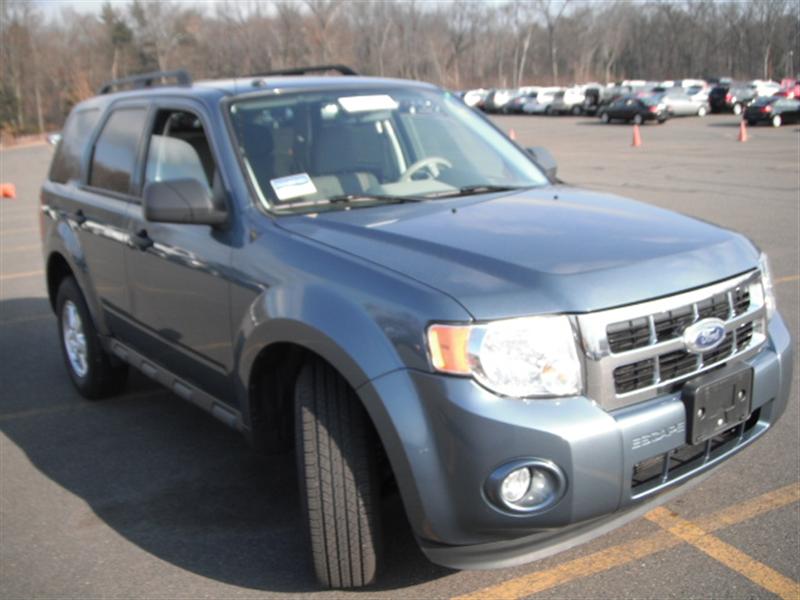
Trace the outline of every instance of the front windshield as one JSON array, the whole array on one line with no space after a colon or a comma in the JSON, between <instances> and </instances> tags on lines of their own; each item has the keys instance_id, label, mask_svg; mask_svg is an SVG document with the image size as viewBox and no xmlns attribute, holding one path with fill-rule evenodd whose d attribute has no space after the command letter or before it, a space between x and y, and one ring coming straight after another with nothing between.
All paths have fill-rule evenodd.
<instances>
[{"instance_id":1,"label":"front windshield","mask_svg":"<svg viewBox=\"0 0 800 600\"><path fill-rule=\"evenodd\" d=\"M385 199L453 196L468 188L521 188L548 184L547 178L521 150L450 93L414 88L390 88L383 90L333 90L263 95L237 101L229 106L230 116L247 174L251 179L262 202L272 209L284 210L324 203L328 200L371 196Z\"/></svg>"}]
</instances>

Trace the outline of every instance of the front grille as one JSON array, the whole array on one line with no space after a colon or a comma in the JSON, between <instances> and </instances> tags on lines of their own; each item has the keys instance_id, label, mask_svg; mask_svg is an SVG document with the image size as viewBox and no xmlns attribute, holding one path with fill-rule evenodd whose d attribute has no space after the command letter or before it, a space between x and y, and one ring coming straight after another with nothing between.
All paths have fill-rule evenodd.
<instances>
[{"instance_id":1,"label":"front grille","mask_svg":"<svg viewBox=\"0 0 800 600\"><path fill-rule=\"evenodd\" d=\"M755 271L724 282L688 292L635 305L577 316L586 355L587 393L606 409L619 408L676 389L676 385L700 373L723 365L735 358L746 357L758 350L766 339L764 298L759 271ZM702 353L689 352L683 340L684 330L695 322L714 317L724 323L726 331L723 340L717 347Z\"/></svg>"},{"instance_id":2,"label":"front grille","mask_svg":"<svg viewBox=\"0 0 800 600\"><path fill-rule=\"evenodd\" d=\"M649 318L640 318L611 324L607 328L608 343L612 352L618 353L650 345L654 339L659 342L680 337L688 326L700 319L713 318L724 320L745 313L750 306L750 294L748 289L738 287L730 294L723 292L701 301L694 306L685 306L653 315L655 336L652 336Z\"/></svg>"},{"instance_id":3,"label":"front grille","mask_svg":"<svg viewBox=\"0 0 800 600\"><path fill-rule=\"evenodd\" d=\"M752 431L758 422L761 409L755 411L746 422L736 426L702 443L694 445L687 444L676 449L640 462L633 467L631 478L631 490L634 498L698 469L710 461L728 452L744 441L748 433Z\"/></svg>"},{"instance_id":4,"label":"front grille","mask_svg":"<svg viewBox=\"0 0 800 600\"><path fill-rule=\"evenodd\" d=\"M653 378L655 370L655 363L654 359L648 359L646 360L616 368L614 374L615 385L618 391L623 390L626 392L635 390L645 385L649 385Z\"/></svg>"}]
</instances>

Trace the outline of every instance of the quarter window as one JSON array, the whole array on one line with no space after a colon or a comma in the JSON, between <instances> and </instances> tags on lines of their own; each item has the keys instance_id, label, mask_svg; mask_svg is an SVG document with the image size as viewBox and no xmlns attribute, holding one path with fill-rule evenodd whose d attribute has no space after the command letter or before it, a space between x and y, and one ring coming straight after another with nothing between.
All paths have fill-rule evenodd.
<instances>
[{"instance_id":1,"label":"quarter window","mask_svg":"<svg viewBox=\"0 0 800 600\"><path fill-rule=\"evenodd\" d=\"M146 110L142 108L122 108L114 111L103 128L94 149L89 182L91 186L123 194L130 194L131 176L136 164L138 148L146 120Z\"/></svg>"},{"instance_id":2,"label":"quarter window","mask_svg":"<svg viewBox=\"0 0 800 600\"><path fill-rule=\"evenodd\" d=\"M85 148L98 121L100 113L98 109L74 111L67 121L62 134L62 139L57 149L49 176L50 180L61 184L80 178L81 159Z\"/></svg>"}]
</instances>

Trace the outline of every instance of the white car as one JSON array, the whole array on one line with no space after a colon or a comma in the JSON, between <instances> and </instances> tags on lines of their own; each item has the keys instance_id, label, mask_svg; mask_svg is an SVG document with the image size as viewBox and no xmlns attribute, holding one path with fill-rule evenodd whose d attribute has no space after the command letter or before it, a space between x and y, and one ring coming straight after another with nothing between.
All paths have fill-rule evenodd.
<instances>
[{"instance_id":1,"label":"white car","mask_svg":"<svg viewBox=\"0 0 800 600\"><path fill-rule=\"evenodd\" d=\"M546 114L550 109L557 92L562 91L562 88L556 87L552 87L550 88L541 88L537 93L535 98L533 98L522 107L523 112L527 114Z\"/></svg>"},{"instance_id":2,"label":"white car","mask_svg":"<svg viewBox=\"0 0 800 600\"><path fill-rule=\"evenodd\" d=\"M776 82L768 80L753 80L749 84L756 89L756 96L771 96L777 93L781 90L780 84Z\"/></svg>"},{"instance_id":3,"label":"white car","mask_svg":"<svg viewBox=\"0 0 800 600\"><path fill-rule=\"evenodd\" d=\"M582 111L582 107L586 97L584 89L579 87L572 87L556 93L550 107L550 114L568 114L579 115Z\"/></svg>"},{"instance_id":4,"label":"white car","mask_svg":"<svg viewBox=\"0 0 800 600\"><path fill-rule=\"evenodd\" d=\"M463 99L464 103L471 107L475 106L480 102L484 100L488 94L488 90L480 88L467 91L464 95Z\"/></svg>"}]
</instances>

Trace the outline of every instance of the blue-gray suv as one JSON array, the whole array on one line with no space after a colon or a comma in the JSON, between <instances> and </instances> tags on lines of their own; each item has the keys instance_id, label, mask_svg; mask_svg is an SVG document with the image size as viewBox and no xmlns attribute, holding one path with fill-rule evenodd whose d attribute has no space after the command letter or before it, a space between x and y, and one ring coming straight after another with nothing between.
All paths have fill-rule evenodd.
<instances>
[{"instance_id":1,"label":"blue-gray suv","mask_svg":"<svg viewBox=\"0 0 800 600\"><path fill-rule=\"evenodd\" d=\"M449 92L418 82L361 77L340 66L343 76L309 76L302 70L194 83L185 72L153 73L115 81L71 111L42 192L42 231L49 297L56 314L66 367L76 388L89 399L119 392L131 365L244 434L262 452L294 451L315 570L322 584L337 588L367 585L380 569L381 495L397 487L419 545L431 561L454 568L492 568L520 564L589 539L634 518L752 443L772 427L787 406L792 366L790 335L776 308L766 257L741 234L631 200L569 187L555 177L555 164L543 149L524 150Z\"/></svg>"}]
</instances>

